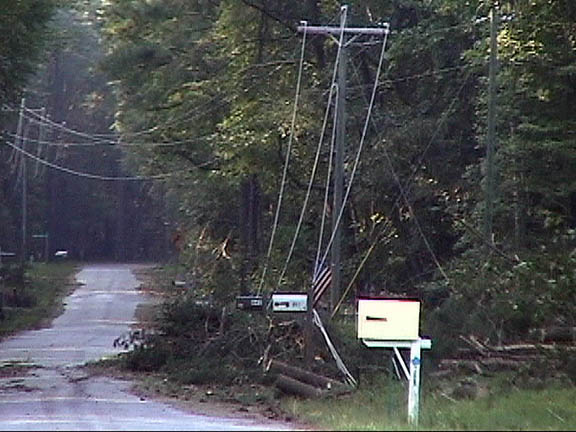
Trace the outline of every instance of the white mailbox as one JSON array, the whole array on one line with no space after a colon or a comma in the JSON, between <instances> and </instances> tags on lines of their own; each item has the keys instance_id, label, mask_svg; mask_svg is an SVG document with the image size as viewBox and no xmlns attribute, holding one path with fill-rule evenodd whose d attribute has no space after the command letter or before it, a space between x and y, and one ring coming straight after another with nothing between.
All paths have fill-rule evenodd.
<instances>
[{"instance_id":1,"label":"white mailbox","mask_svg":"<svg viewBox=\"0 0 576 432\"><path fill-rule=\"evenodd\" d=\"M358 299L358 338L362 340L365 345L372 348L392 348L404 374L408 381L408 418L410 423L417 424L419 414L421 349L431 349L431 340L419 338L419 331L420 302L413 300L387 299ZM404 358L399 352L400 348L410 349L410 361L407 365Z\"/></svg>"},{"instance_id":2,"label":"white mailbox","mask_svg":"<svg viewBox=\"0 0 576 432\"><path fill-rule=\"evenodd\" d=\"M358 339L387 340L419 340L419 322L420 302L413 300L389 299L359 299L358 304Z\"/></svg>"},{"instance_id":3,"label":"white mailbox","mask_svg":"<svg viewBox=\"0 0 576 432\"><path fill-rule=\"evenodd\" d=\"M273 312L307 312L307 301L308 295L305 293L273 293L271 301L272 307Z\"/></svg>"}]
</instances>

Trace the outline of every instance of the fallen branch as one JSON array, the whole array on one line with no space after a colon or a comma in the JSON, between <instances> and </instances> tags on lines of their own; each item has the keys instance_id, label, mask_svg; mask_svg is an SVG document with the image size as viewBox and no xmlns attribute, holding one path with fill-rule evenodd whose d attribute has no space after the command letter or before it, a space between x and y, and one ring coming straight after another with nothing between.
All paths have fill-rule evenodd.
<instances>
[{"instance_id":1,"label":"fallen branch","mask_svg":"<svg viewBox=\"0 0 576 432\"><path fill-rule=\"evenodd\" d=\"M336 394L340 394L349 392L353 389L349 386L336 380L322 376L300 368L286 364L276 360L270 360L266 367L265 372L276 372L282 375L287 376L304 383Z\"/></svg>"},{"instance_id":2,"label":"fallen branch","mask_svg":"<svg viewBox=\"0 0 576 432\"><path fill-rule=\"evenodd\" d=\"M293 394L309 398L322 398L326 396L326 391L320 389L316 387L299 381L293 378L280 374L276 377L276 385L278 388L286 393Z\"/></svg>"},{"instance_id":3,"label":"fallen branch","mask_svg":"<svg viewBox=\"0 0 576 432\"><path fill-rule=\"evenodd\" d=\"M560 326L556 327L551 327L547 328L535 329L531 330L529 334L532 340L540 342L561 342L576 343L576 327L563 327Z\"/></svg>"}]
</instances>

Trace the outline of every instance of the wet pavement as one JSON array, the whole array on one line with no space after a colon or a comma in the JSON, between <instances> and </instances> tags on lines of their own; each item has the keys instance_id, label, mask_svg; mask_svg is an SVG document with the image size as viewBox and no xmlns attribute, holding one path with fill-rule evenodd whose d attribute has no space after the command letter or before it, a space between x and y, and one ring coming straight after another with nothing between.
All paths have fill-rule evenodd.
<instances>
[{"instance_id":1,"label":"wet pavement","mask_svg":"<svg viewBox=\"0 0 576 432\"><path fill-rule=\"evenodd\" d=\"M130 392L131 382L105 377L91 377L76 366L118 353L122 350L113 346L114 340L131 329L137 305L147 300L138 289L139 283L131 271L137 265L100 264L86 266L75 276L82 285L65 299L65 312L54 321L50 328L24 332L0 343L0 371L11 369L1 366L14 365L18 373L0 377L0 430L151 430L297 430L287 423L217 417L185 412L167 404L140 398Z\"/></svg>"}]
</instances>

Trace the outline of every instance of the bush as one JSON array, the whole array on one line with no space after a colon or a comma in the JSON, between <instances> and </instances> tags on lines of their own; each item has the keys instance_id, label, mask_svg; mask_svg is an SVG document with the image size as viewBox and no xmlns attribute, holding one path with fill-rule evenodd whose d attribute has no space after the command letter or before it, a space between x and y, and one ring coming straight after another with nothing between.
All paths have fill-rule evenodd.
<instances>
[{"instance_id":1,"label":"bush","mask_svg":"<svg viewBox=\"0 0 576 432\"><path fill-rule=\"evenodd\" d=\"M450 280L448 285L444 280L431 282L421 287L424 300L424 333L432 335L435 341L435 356L443 357L458 347L460 335L473 335L489 344L501 344L525 341L532 329L550 326L576 326L576 320L572 307L576 302L576 257L561 252L528 254L523 260L515 262L494 256L483 260L478 256L469 256L454 260L447 272ZM448 292L447 297L438 302L437 292Z\"/></svg>"},{"instance_id":2,"label":"bush","mask_svg":"<svg viewBox=\"0 0 576 432\"><path fill-rule=\"evenodd\" d=\"M150 347L146 346L137 346L128 354L124 356L124 365L129 371L150 372L157 372L166 364L169 358L169 353L160 345L155 345Z\"/></svg>"},{"instance_id":3,"label":"bush","mask_svg":"<svg viewBox=\"0 0 576 432\"><path fill-rule=\"evenodd\" d=\"M133 350L127 354L125 364L130 370L167 372L180 384L204 384L208 383L229 384L233 382L262 382L264 361L268 359L280 360L295 366L303 366L303 326L299 316L277 316L259 312L250 313L226 307L218 308L210 304L200 304L193 298L182 297L167 302L163 307L158 326L158 333L150 336L135 332L124 338L124 347L133 346ZM389 364L387 355L380 350L370 350L357 341L354 324L337 321L332 323L325 324L333 342L353 375L358 376L361 370ZM341 380L342 376L320 332L316 328L314 344L316 359L313 366L315 372Z\"/></svg>"}]
</instances>

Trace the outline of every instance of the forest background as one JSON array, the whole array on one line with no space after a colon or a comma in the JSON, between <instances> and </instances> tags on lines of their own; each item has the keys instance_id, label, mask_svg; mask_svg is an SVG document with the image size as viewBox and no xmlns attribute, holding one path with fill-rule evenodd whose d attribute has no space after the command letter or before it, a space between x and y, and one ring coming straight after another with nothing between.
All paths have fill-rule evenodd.
<instances>
[{"instance_id":1,"label":"forest background","mask_svg":"<svg viewBox=\"0 0 576 432\"><path fill-rule=\"evenodd\" d=\"M338 26L340 3L324 0L293 2L270 0L109 0L105 1L1 0L0 89L2 140L0 151L0 247L18 254L44 259L65 248L76 259L177 260L195 290L220 305L230 304L239 294L302 291L310 284L318 246L326 187L321 179L312 188L297 242L293 242L321 134L338 46L331 37L307 35L298 104L294 110L302 42L299 23ZM377 27L388 22L391 29L381 74L376 76L382 40L349 46L345 180L349 185L355 157L363 140L361 157L343 217L342 271L344 302L352 306L357 295L377 295L419 298L423 306L423 335L434 335L436 356L452 353L464 335L489 346L522 341L547 328L568 329L570 341L574 339L576 283L576 5L570 0L499 1L498 45L493 192L488 179L487 154L491 1L425 0L348 1L350 26ZM317 179L326 178L331 154L327 143L318 156ZM290 157L281 209L277 207L287 152ZM27 231L22 241L23 187L27 187ZM378 84L367 129L365 120L376 77ZM49 233L48 254L37 236ZM25 159L15 146L34 156ZM576 377L576 365L564 364Z\"/></svg>"}]
</instances>

